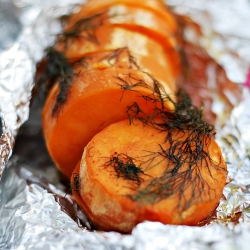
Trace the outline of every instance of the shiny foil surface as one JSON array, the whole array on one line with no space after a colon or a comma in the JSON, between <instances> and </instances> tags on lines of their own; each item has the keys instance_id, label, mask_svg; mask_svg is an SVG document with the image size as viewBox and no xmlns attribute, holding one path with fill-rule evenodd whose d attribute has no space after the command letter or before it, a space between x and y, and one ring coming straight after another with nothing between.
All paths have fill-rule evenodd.
<instances>
[{"instance_id":1,"label":"shiny foil surface","mask_svg":"<svg viewBox=\"0 0 250 250\"><path fill-rule=\"evenodd\" d=\"M53 44L56 34L60 33L62 27L57 18L76 10L81 0L0 0L0 115L1 119L0 160L0 249L140 249L249 249L250 241L250 115L249 111L250 101L250 35L248 28L250 21L250 2L246 0L227 1L223 0L211 1L199 0L168 0L168 4L177 15L186 18L190 17L191 21L186 22L182 30L185 43L184 49L195 72L197 63L196 57L207 60L203 69L205 77L191 76L182 79L188 86L187 91L197 90L199 98L193 97L195 103L200 104L200 99L204 101L206 118L215 122L217 129L216 139L221 147L228 166L228 183L225 187L219 206L209 218L196 227L164 225L156 222L145 222L136 226L130 235L124 235L114 232L105 232L95 231L84 214L71 197L69 185L60 175L47 155L42 138L40 121L41 103L38 96L30 108L30 102L37 62L41 60L45 48ZM198 90L196 84L202 85ZM31 116L22 128L20 127ZM187 83L194 81L192 86ZM199 30L194 23L199 25Z\"/></svg>"}]
</instances>

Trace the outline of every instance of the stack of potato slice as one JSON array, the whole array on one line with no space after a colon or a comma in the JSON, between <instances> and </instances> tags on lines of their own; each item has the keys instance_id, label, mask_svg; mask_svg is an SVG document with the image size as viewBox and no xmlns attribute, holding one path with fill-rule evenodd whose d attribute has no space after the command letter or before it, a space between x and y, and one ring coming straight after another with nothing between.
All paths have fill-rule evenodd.
<instances>
[{"instance_id":1,"label":"stack of potato slice","mask_svg":"<svg viewBox=\"0 0 250 250\"><path fill-rule=\"evenodd\" d=\"M179 144L172 149L174 140L185 142L190 140L191 133L185 130L171 130L171 140L168 141L170 130L166 129L166 121L176 109L175 98L176 89L175 80L180 70L176 38L177 25L173 17L161 1L153 0L145 1L119 0L90 0L68 19L64 30L55 46L56 50L65 56L72 70L59 75L65 78L57 82L50 91L43 112L43 130L48 150L56 165L68 178L72 178L74 196L91 220L96 228L106 230L115 230L129 233L137 223L145 220L160 221L165 223L194 225L209 215L217 205L226 180L226 168L218 146L208 135L204 135L201 145L194 142L188 144L189 149L185 149ZM200 160L193 153L189 161L188 154L198 147L204 147ZM195 167L191 163L193 156L196 160ZM178 160L175 154L178 150ZM183 162L183 154L186 158Z\"/></svg>"},{"instance_id":2,"label":"stack of potato slice","mask_svg":"<svg viewBox=\"0 0 250 250\"><path fill-rule=\"evenodd\" d=\"M62 109L59 116L52 116L52 110L55 105L60 86L56 85L51 92L43 112L43 121L44 133L49 151L56 164L66 176L70 177L73 170L81 155L84 147L94 135L110 124L127 118L126 109L135 102L140 102L146 109L150 109L145 101L134 92L128 92L123 94L122 81L116 78L121 77L125 82L128 74L135 78L134 83L139 79L152 86L152 79L157 79L165 88L168 94L175 93L176 89L174 83L178 70L178 55L176 51L174 35L176 31L176 25L173 18L163 5L156 1L97 1L93 0L84 5L78 13L69 18L63 35L55 47L60 51L71 61L81 60L85 61L85 65L79 63L75 69L75 76L70 88L70 93L67 97L67 104ZM141 90L147 95L150 91L142 86ZM130 76L127 81L132 81Z\"/></svg>"}]
</instances>

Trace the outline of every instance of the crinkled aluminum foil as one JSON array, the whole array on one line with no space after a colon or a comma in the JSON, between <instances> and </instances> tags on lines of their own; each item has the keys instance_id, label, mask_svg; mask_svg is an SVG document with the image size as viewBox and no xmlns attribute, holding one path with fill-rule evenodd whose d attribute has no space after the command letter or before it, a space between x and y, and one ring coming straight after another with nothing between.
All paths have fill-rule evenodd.
<instances>
[{"instance_id":1,"label":"crinkled aluminum foil","mask_svg":"<svg viewBox=\"0 0 250 250\"><path fill-rule=\"evenodd\" d=\"M212 0L208 1L204 0L167 0L168 4L173 7L175 12L180 14L184 14L189 16L202 27L203 38L199 41L207 50L210 54L213 57L226 69L229 79L235 82L241 83L244 82L249 67L250 57L250 33L248 28L250 21L250 8L248 0L237 0L233 1L221 0Z\"/></svg>"},{"instance_id":2,"label":"crinkled aluminum foil","mask_svg":"<svg viewBox=\"0 0 250 250\"><path fill-rule=\"evenodd\" d=\"M67 201L65 197L65 187L60 184L57 171L52 167L42 169L48 176L47 180L39 176L37 166L44 165L34 158L30 164L33 170L18 158L13 157L6 168L0 183L0 249L142 249L248 249L250 241L250 138L250 117L247 113L250 104L249 79L246 80L247 72L250 65L250 39L246 23L250 23L250 2L246 0L228 1L223 0L211 1L200 0L196 1L187 0L167 1L178 14L189 16L201 25L203 35L195 40L194 30L188 28L185 32L186 39L200 45L225 68L228 76L233 82L244 83L246 87L241 103L234 108L229 119L225 120L229 116L223 116L225 106L222 102L214 87L216 81L214 76L217 72L212 65L207 67L208 85L212 92L213 106L213 111L217 113L218 119L223 119L223 128L218 129L217 140L222 148L224 156L228 164L229 176L228 183L223 192L224 196L214 214L200 227L173 226L150 222L144 222L135 227L131 235L123 235L112 232L99 232L88 230L91 226L87 220L68 195ZM60 32L61 27L56 18L64 14L70 13L78 3L83 2L79 0L60 0L55 1L43 0L0 0L0 33L5 35L0 35L0 116L2 120L2 135L0 139L0 176L12 152L14 139L21 125L27 120L29 113L29 103L36 63L42 58L44 48L52 44L56 34ZM234 107L239 100L230 91L225 94ZM77 218L68 211L61 210L70 206L64 202L69 202ZM36 120L29 131L36 138ZM24 144L23 151L34 150ZM39 151L35 157L39 158Z\"/></svg>"},{"instance_id":3,"label":"crinkled aluminum foil","mask_svg":"<svg viewBox=\"0 0 250 250\"><path fill-rule=\"evenodd\" d=\"M0 37L0 113L3 125L3 134L0 143L1 154L0 169L0 179L3 170L12 152L14 138L20 126L27 120L29 112L29 103L31 96L31 91L33 87L36 64L42 57L45 48L53 43L55 36L60 30L61 26L56 18L62 15L72 12L74 4L79 3L79 0L71 1L53 1L53 5L50 1L30 0L0 0L0 25L2 33Z\"/></svg>"}]
</instances>

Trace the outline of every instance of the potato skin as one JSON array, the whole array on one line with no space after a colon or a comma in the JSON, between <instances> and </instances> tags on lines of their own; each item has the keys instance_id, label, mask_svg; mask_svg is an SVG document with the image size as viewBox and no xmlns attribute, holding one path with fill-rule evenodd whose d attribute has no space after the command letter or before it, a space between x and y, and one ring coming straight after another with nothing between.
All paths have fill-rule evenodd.
<instances>
[{"instance_id":1,"label":"potato skin","mask_svg":"<svg viewBox=\"0 0 250 250\"><path fill-rule=\"evenodd\" d=\"M156 151L161 143L166 149L170 145L164 144L164 133L158 131L152 127L144 126L138 122L136 125L130 125L127 120L110 125L92 139L85 149L82 159L73 173L79 174L80 182L79 190L73 192L73 194L97 229L109 231L113 230L125 233L129 233L135 225L145 220L161 222L165 224L194 225L207 217L217 206L225 184L227 174L226 165L222 158L220 148L212 138L208 148L208 152L213 162L217 162L218 166L213 166L211 162L208 167L204 162L200 163L199 170L202 178L208 185L201 191L201 179L197 179L195 175L189 180L179 180L185 182L185 189L181 195L185 197L186 203L180 200L180 193L178 189L169 197L156 202L147 202L147 200L134 200L128 195L135 194L141 189L154 177L160 177L164 173L167 160L160 157L161 163L149 170L145 170L144 174L140 175L141 181L140 187L136 188L133 182L117 176L114 169L107 166L108 157L114 153L122 152L134 158L140 157L147 152ZM184 165L179 171L183 171L187 170L187 166ZM194 196L193 192L199 192L199 196Z\"/></svg>"}]
</instances>

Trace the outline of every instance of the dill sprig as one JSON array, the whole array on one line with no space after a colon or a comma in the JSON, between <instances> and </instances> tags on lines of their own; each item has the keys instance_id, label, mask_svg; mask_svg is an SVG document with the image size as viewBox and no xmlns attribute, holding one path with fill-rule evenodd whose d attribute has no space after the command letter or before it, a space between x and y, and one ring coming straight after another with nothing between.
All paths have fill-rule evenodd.
<instances>
[{"instance_id":1,"label":"dill sprig","mask_svg":"<svg viewBox=\"0 0 250 250\"><path fill-rule=\"evenodd\" d=\"M72 60L68 60L63 53L59 51L52 47L46 49L45 63L45 67L42 75L37 82L37 85L44 89L44 93L48 93L55 83L59 81L59 88L60 90L53 108L52 113L53 116L58 116L63 105L67 102L67 98L70 92L70 87L73 81L75 76L80 72L75 73L75 69L80 67L81 65L82 69L80 71L91 69L93 61L93 58L97 62L108 61L111 67L119 62L121 56L124 55L127 59L127 67L130 68L139 69L135 59L132 55L127 47L119 48L114 50L86 55Z\"/></svg>"},{"instance_id":2,"label":"dill sprig","mask_svg":"<svg viewBox=\"0 0 250 250\"><path fill-rule=\"evenodd\" d=\"M121 47L123 48L118 48L112 51L107 53L101 60L107 60L111 67L118 63L119 59L123 53L126 53L126 55L128 59L128 68L133 68L137 70L141 69L140 68L136 61L135 57L133 56L128 48L129 47Z\"/></svg>"},{"instance_id":3,"label":"dill sprig","mask_svg":"<svg viewBox=\"0 0 250 250\"><path fill-rule=\"evenodd\" d=\"M142 181L141 174L145 174L144 173L140 166L136 166L135 161L135 159L131 157L126 154L122 153L118 154L119 153L114 153L114 154L110 156L110 160L107 162L105 164L106 167L112 166L116 172L117 178L121 178L132 181L137 184L138 187Z\"/></svg>"},{"instance_id":4,"label":"dill sprig","mask_svg":"<svg viewBox=\"0 0 250 250\"><path fill-rule=\"evenodd\" d=\"M152 204L175 195L179 198L179 203L176 209L182 211L203 199L205 200L212 199L216 192L210 187L208 182L203 178L201 168L206 168L212 179L216 180L212 173L212 168L218 170L227 171L220 167L220 162L214 162L209 153L209 147L211 140L215 134L214 126L205 122L202 117L202 111L204 110L193 105L190 97L182 90L177 91L176 102L164 90L160 83L155 79L151 78L153 84L150 86L143 80L138 77L131 74L120 76L115 76L118 85L125 91L136 91L143 98L154 105L154 111L149 115L145 114L137 102L127 108L127 113L131 124L135 119L140 121L146 126L151 126L165 134L165 141L159 145L159 150L155 152L150 152L149 157L140 165L147 164L143 170L146 175L148 169L154 167L164 160L165 164L164 173L159 177L152 178L136 188L134 193L127 196L134 200L143 203L148 203ZM148 95L141 94L137 87L149 88L150 92ZM185 191L189 188L192 198L186 196ZM174 108L169 109L166 105L169 101ZM203 190L208 190L206 196Z\"/></svg>"},{"instance_id":5,"label":"dill sprig","mask_svg":"<svg viewBox=\"0 0 250 250\"><path fill-rule=\"evenodd\" d=\"M43 74L37 82L38 86L41 86L47 94L54 84L58 81L60 86L60 90L57 96L57 98L55 106L53 107L52 114L54 116L58 115L60 109L67 99L67 95L69 94L71 82L73 81L73 68L69 63L67 58L60 52L56 50L52 47L50 47L46 49L45 65L44 73Z\"/></svg>"},{"instance_id":6,"label":"dill sprig","mask_svg":"<svg viewBox=\"0 0 250 250\"><path fill-rule=\"evenodd\" d=\"M66 49L67 47L68 49L69 42L71 42L75 40L76 39L83 39L87 41L91 42L95 44L99 44L99 41L96 34L97 29L104 25L106 22L110 17L107 13L109 11L104 11L93 15L81 18L73 24L73 26L68 30L66 30L61 34L57 36L58 42L60 42L64 43Z\"/></svg>"},{"instance_id":7,"label":"dill sprig","mask_svg":"<svg viewBox=\"0 0 250 250\"><path fill-rule=\"evenodd\" d=\"M79 192L80 186L80 175L76 173L73 173L73 181L69 184L71 184L71 190L74 191Z\"/></svg>"}]
</instances>

